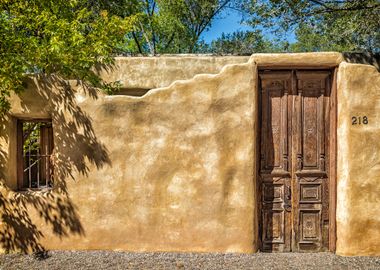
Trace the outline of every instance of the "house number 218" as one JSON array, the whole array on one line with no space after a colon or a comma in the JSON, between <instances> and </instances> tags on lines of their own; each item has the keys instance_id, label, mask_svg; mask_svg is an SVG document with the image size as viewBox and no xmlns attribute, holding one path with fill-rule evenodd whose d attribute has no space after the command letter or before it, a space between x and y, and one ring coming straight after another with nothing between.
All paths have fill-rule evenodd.
<instances>
[{"instance_id":1,"label":"house number 218","mask_svg":"<svg viewBox=\"0 0 380 270\"><path fill-rule=\"evenodd\" d=\"M367 125L368 123L368 117L366 116L353 116L352 119L352 125L360 125L362 124Z\"/></svg>"}]
</instances>

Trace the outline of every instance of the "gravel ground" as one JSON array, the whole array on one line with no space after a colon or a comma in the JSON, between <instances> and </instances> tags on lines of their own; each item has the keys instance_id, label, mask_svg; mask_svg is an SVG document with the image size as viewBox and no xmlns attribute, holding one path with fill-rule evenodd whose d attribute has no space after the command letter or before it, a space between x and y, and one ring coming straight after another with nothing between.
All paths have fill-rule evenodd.
<instances>
[{"instance_id":1,"label":"gravel ground","mask_svg":"<svg viewBox=\"0 0 380 270\"><path fill-rule=\"evenodd\" d=\"M219 269L331 269L380 269L380 257L342 257L329 253L309 253L311 254L291 253L273 254L267 253L245 254L219 254L197 253L135 253L104 251L51 251L42 256L13 254L9 255L0 255L0 269L72 269L76 270L83 269Z\"/></svg>"}]
</instances>

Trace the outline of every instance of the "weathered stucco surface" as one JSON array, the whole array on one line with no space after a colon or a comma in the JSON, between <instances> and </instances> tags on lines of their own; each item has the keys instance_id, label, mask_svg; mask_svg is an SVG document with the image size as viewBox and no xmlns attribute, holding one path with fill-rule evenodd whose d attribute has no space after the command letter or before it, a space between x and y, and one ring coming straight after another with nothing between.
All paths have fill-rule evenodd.
<instances>
[{"instance_id":1,"label":"weathered stucco surface","mask_svg":"<svg viewBox=\"0 0 380 270\"><path fill-rule=\"evenodd\" d=\"M343 60L342 54L335 52L323 52L319 53L282 53L270 54L266 53L258 54L252 54L252 60L260 67L273 68L277 68L281 67L284 68L297 67L328 68L338 66Z\"/></svg>"},{"instance_id":2,"label":"weathered stucco surface","mask_svg":"<svg viewBox=\"0 0 380 270\"><path fill-rule=\"evenodd\" d=\"M380 134L380 74L375 67L366 65L342 63L339 67L338 80L338 150L337 205L337 253L343 255L380 255ZM368 124L352 125L353 116L360 117L368 116Z\"/></svg>"},{"instance_id":3,"label":"weathered stucco surface","mask_svg":"<svg viewBox=\"0 0 380 270\"><path fill-rule=\"evenodd\" d=\"M185 56L173 56L151 57L117 57L114 66L109 68L103 68L98 70L98 74L108 82L120 82L123 88L135 88L150 89L169 86L173 82L177 80L191 79L198 74L216 74L220 72L222 68L228 64L236 64L248 62L250 56L222 56L218 57L212 56L191 55Z\"/></svg>"},{"instance_id":4,"label":"weathered stucco surface","mask_svg":"<svg viewBox=\"0 0 380 270\"><path fill-rule=\"evenodd\" d=\"M254 165L256 118L256 89L255 64L251 63L227 66L218 75L199 75L188 81L179 81L166 88L156 89L139 98L124 96L107 96L78 86L75 92L60 85L35 85L29 81L29 88L23 95L12 97L12 115L16 117L52 117L54 131L56 172L57 178L53 191L27 193L13 192L8 188L15 188L15 158L12 153L6 163L9 169L5 176L7 185L0 189L7 221L2 224L0 231L6 234L0 238L3 248L25 249L43 247L49 249L104 249L142 251L177 251L252 252L256 250L255 198ZM14 145L8 145L14 135L14 121L6 122L2 134L2 148L15 152Z\"/></svg>"}]
</instances>

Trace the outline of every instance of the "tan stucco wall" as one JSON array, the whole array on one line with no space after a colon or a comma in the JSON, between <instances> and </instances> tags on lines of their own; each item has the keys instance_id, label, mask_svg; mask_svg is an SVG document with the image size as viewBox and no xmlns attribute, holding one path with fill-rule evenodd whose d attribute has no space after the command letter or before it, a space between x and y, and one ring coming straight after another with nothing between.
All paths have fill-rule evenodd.
<instances>
[{"instance_id":1,"label":"tan stucco wall","mask_svg":"<svg viewBox=\"0 0 380 270\"><path fill-rule=\"evenodd\" d=\"M115 62L112 66L100 68L94 71L108 82L120 82L122 87L128 89L151 89L161 87L165 87L178 80L184 80L193 78L197 74L218 74L224 66L228 64L233 64L246 63L250 58L261 67L288 67L301 66L322 67L327 68L336 66L343 61L343 57L340 53L330 52L322 53L297 53L259 54L255 54L251 56L219 56L197 55L179 55L155 57L119 57L115 58Z\"/></svg>"},{"instance_id":2,"label":"tan stucco wall","mask_svg":"<svg viewBox=\"0 0 380 270\"><path fill-rule=\"evenodd\" d=\"M342 255L380 255L380 210L379 191L380 126L377 120L379 113L380 74L375 68L367 65L347 64L339 53L316 53L312 54L258 54L248 58L237 58L234 65L223 66L236 60L228 58L201 57L198 62L197 57L135 58L119 59L121 67L113 73L103 75L111 81L121 78L127 88L143 88L166 87L152 90L142 97L106 96L95 90L86 89L71 82L72 89L56 82L29 81L27 90L19 96L12 96L12 114L0 122L0 177L4 180L0 187L0 208L2 215L0 226L0 244L4 250L22 250L43 248L52 249L103 249L143 251L253 252L257 250L256 173L255 166L258 104L256 88L257 67L339 67L338 79L337 247L336 252ZM11 191L16 189L15 117L53 118L57 180L53 191L23 193ZM369 119L369 125L351 126L351 116L365 116ZM147 76L153 71L161 70L162 77ZM213 73L204 76L197 73Z\"/></svg>"},{"instance_id":3,"label":"tan stucco wall","mask_svg":"<svg viewBox=\"0 0 380 270\"><path fill-rule=\"evenodd\" d=\"M342 63L339 67L338 80L338 142L337 213L337 253L343 255L380 255L380 134L380 74L375 67L366 65ZM369 121L367 125L352 125L352 116L360 117L367 116Z\"/></svg>"},{"instance_id":4,"label":"tan stucco wall","mask_svg":"<svg viewBox=\"0 0 380 270\"><path fill-rule=\"evenodd\" d=\"M143 97L107 96L77 87L76 92L56 85L35 86L29 81L29 89L21 95L12 97L12 115L18 117L45 117L50 115L53 120L57 179L54 191L31 193L16 193L3 186L1 192L6 220L15 220L19 223L3 222L0 230L5 236L0 240L4 249L13 244L15 249L35 248L39 246L49 249L104 249L142 251L178 251L251 252L256 251L255 197L254 164L256 121L256 65L251 62L238 65L226 66L218 75L199 75L190 80L177 82L168 87L151 91ZM14 153L14 146L7 144L14 135L14 122L10 121L1 136L8 140L2 141L2 148ZM9 187L15 187L15 158L10 154L7 166L9 170L6 182Z\"/></svg>"},{"instance_id":5,"label":"tan stucco wall","mask_svg":"<svg viewBox=\"0 0 380 270\"><path fill-rule=\"evenodd\" d=\"M342 55L340 53L332 52L323 52L319 53L281 53L271 54L265 53L257 54L253 54L251 58L259 67L264 68L317 68L332 68L337 66L344 60Z\"/></svg>"},{"instance_id":6,"label":"tan stucco wall","mask_svg":"<svg viewBox=\"0 0 380 270\"><path fill-rule=\"evenodd\" d=\"M220 72L222 68L228 64L232 64L247 63L250 58L249 56L222 56L182 55L175 55L171 56L151 57L116 57L114 65L97 70L97 73L105 80L109 82L120 82L123 88L135 88L150 89L169 86L173 82L177 80L184 80L193 78L196 74L216 74Z\"/></svg>"}]
</instances>

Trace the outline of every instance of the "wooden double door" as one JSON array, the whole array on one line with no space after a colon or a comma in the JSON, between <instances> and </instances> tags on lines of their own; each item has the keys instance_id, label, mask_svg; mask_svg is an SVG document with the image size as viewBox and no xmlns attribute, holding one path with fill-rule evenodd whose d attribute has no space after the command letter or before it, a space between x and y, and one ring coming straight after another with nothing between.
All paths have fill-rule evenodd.
<instances>
[{"instance_id":1,"label":"wooden double door","mask_svg":"<svg viewBox=\"0 0 380 270\"><path fill-rule=\"evenodd\" d=\"M260 230L262 251L277 252L316 252L329 250L329 176L330 114L331 72L307 70L303 71L290 70L288 71L263 71L259 73L260 83L261 108L260 113L261 126L259 178L261 223Z\"/></svg>"}]
</instances>

